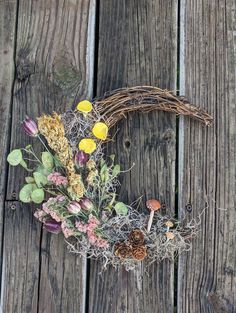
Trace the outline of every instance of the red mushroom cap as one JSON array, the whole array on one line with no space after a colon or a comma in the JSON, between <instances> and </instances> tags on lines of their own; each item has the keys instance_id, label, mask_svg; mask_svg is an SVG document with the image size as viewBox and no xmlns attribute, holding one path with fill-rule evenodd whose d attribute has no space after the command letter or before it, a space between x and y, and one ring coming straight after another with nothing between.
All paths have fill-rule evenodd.
<instances>
[{"instance_id":1,"label":"red mushroom cap","mask_svg":"<svg viewBox=\"0 0 236 313\"><path fill-rule=\"evenodd\" d=\"M147 208L151 210L152 211L156 211L160 209L161 208L161 204L158 200L154 199L149 199L151 200L146 201L146 204Z\"/></svg>"}]
</instances>

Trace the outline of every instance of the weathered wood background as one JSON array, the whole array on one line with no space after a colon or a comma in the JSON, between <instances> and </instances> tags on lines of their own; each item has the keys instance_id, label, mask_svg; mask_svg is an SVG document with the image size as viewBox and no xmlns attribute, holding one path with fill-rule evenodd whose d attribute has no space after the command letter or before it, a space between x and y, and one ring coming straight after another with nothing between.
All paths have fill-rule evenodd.
<instances>
[{"instance_id":1,"label":"weathered wood background","mask_svg":"<svg viewBox=\"0 0 236 313\"><path fill-rule=\"evenodd\" d=\"M0 0L0 164L1 168L0 187L0 229L1 313L151 313L236 313L236 307L236 99L236 0L33 0ZM25 115L35 116L54 110L61 112L81 99L94 97L117 87L150 84L179 91L193 102L208 110L215 117L212 128L205 128L197 122L160 112L141 116L137 114L130 116L120 124L115 143L109 149L119 153L120 162L126 166L136 162L136 167L122 178L121 199L131 202L141 195L159 197L170 209L181 217L187 214L187 218L196 217L205 209L201 217L201 231L190 252L182 255L175 262L167 261L152 266L146 272L143 266L133 273L110 269L101 276L99 264L69 255L61 237L45 233L32 216L30 207L19 204L17 194L23 181L23 170L7 167L6 156L10 149L26 144L28 138L19 130L21 121Z\"/></svg>"}]
</instances>

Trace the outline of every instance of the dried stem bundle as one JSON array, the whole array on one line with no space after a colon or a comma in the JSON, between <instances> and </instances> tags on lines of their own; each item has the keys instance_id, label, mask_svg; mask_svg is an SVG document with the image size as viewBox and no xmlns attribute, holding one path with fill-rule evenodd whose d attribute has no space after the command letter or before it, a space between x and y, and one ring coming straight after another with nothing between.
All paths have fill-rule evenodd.
<instances>
[{"instance_id":1,"label":"dried stem bundle","mask_svg":"<svg viewBox=\"0 0 236 313\"><path fill-rule=\"evenodd\" d=\"M174 114L189 116L198 120L208 126L212 123L213 119L206 111L191 104L182 96L176 96L173 92L150 86L136 86L138 87L122 88L106 93L103 97L95 99L94 104L96 110L102 117L109 127L113 127L118 121L125 117L127 113L138 111L145 113L155 110L161 110L176 113Z\"/></svg>"}]
</instances>

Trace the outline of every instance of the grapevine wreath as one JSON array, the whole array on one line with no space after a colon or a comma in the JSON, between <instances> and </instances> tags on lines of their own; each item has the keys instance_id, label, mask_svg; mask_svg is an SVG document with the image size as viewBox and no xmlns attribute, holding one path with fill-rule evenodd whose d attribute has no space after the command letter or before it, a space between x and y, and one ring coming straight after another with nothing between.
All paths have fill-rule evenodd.
<instances>
[{"instance_id":1,"label":"grapevine wreath","mask_svg":"<svg viewBox=\"0 0 236 313\"><path fill-rule=\"evenodd\" d=\"M19 198L23 203L33 202L41 206L35 210L34 215L43 225L44 229L55 234L62 232L70 250L80 255L102 260L104 268L110 263L115 267L123 264L127 270L132 269L142 260L147 259L147 264L167 258L172 258L175 254L189 249L191 239L195 235L199 222L195 220L185 223L179 221L171 215L164 213L160 202L156 199L149 199L146 203L146 210L139 211L137 207L131 206L117 200L117 188L120 184L118 177L121 171L120 165L115 163L115 155L105 156L103 152L103 145L109 141L108 131L129 112L138 111L143 113L158 110L167 111L192 117L207 125L211 124L212 118L207 112L192 105L184 97L176 96L171 92L154 87L145 86L141 87L124 88L107 93L104 97L95 99L92 103L86 100L79 102L75 110L71 110L61 114L54 112L50 115L43 115L39 117L37 123L28 117L22 123L24 129L27 134L40 140L44 151L37 155L32 145L11 151L7 159L11 166L22 165L29 174L25 178L25 184L20 191Z\"/></svg>"}]
</instances>

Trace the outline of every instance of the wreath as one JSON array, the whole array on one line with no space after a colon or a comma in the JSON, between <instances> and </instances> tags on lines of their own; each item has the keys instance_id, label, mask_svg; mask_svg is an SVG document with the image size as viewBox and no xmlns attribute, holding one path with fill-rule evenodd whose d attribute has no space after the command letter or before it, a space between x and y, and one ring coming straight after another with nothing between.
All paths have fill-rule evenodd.
<instances>
[{"instance_id":1,"label":"wreath","mask_svg":"<svg viewBox=\"0 0 236 313\"><path fill-rule=\"evenodd\" d=\"M128 205L118 200L117 188L121 185L118 177L122 171L119 164L115 163L115 155L105 156L103 147L109 142L109 130L120 120L125 117L127 113L137 111L144 113L154 110L162 110L192 117L207 125L211 124L212 118L207 112L190 104L184 97L177 96L172 92L154 87L145 86L119 89L106 94L101 98L95 99L91 102L86 100L79 102L75 110L71 110L59 115L56 111L49 115L43 115L39 117L37 123L27 116L22 123L23 128L27 134L40 140L43 150L40 154L36 153L32 145L28 145L24 148L13 149L7 157L8 162L13 166L21 165L29 174L25 178L25 183L19 193L19 199L24 203L34 202L41 207L35 210L34 215L43 225L44 229L51 233L58 234L62 232L67 243L70 251L86 257L98 259L102 261L104 268L109 264L115 267L122 265L128 270L133 269L140 261L147 259L147 264L167 258L172 258L177 253L188 250L191 245L191 240L195 235L198 229L199 221L194 219L188 222L179 221L172 215L166 213L158 199L150 199L146 201L146 210L141 211L134 205Z\"/></svg>"}]
</instances>

